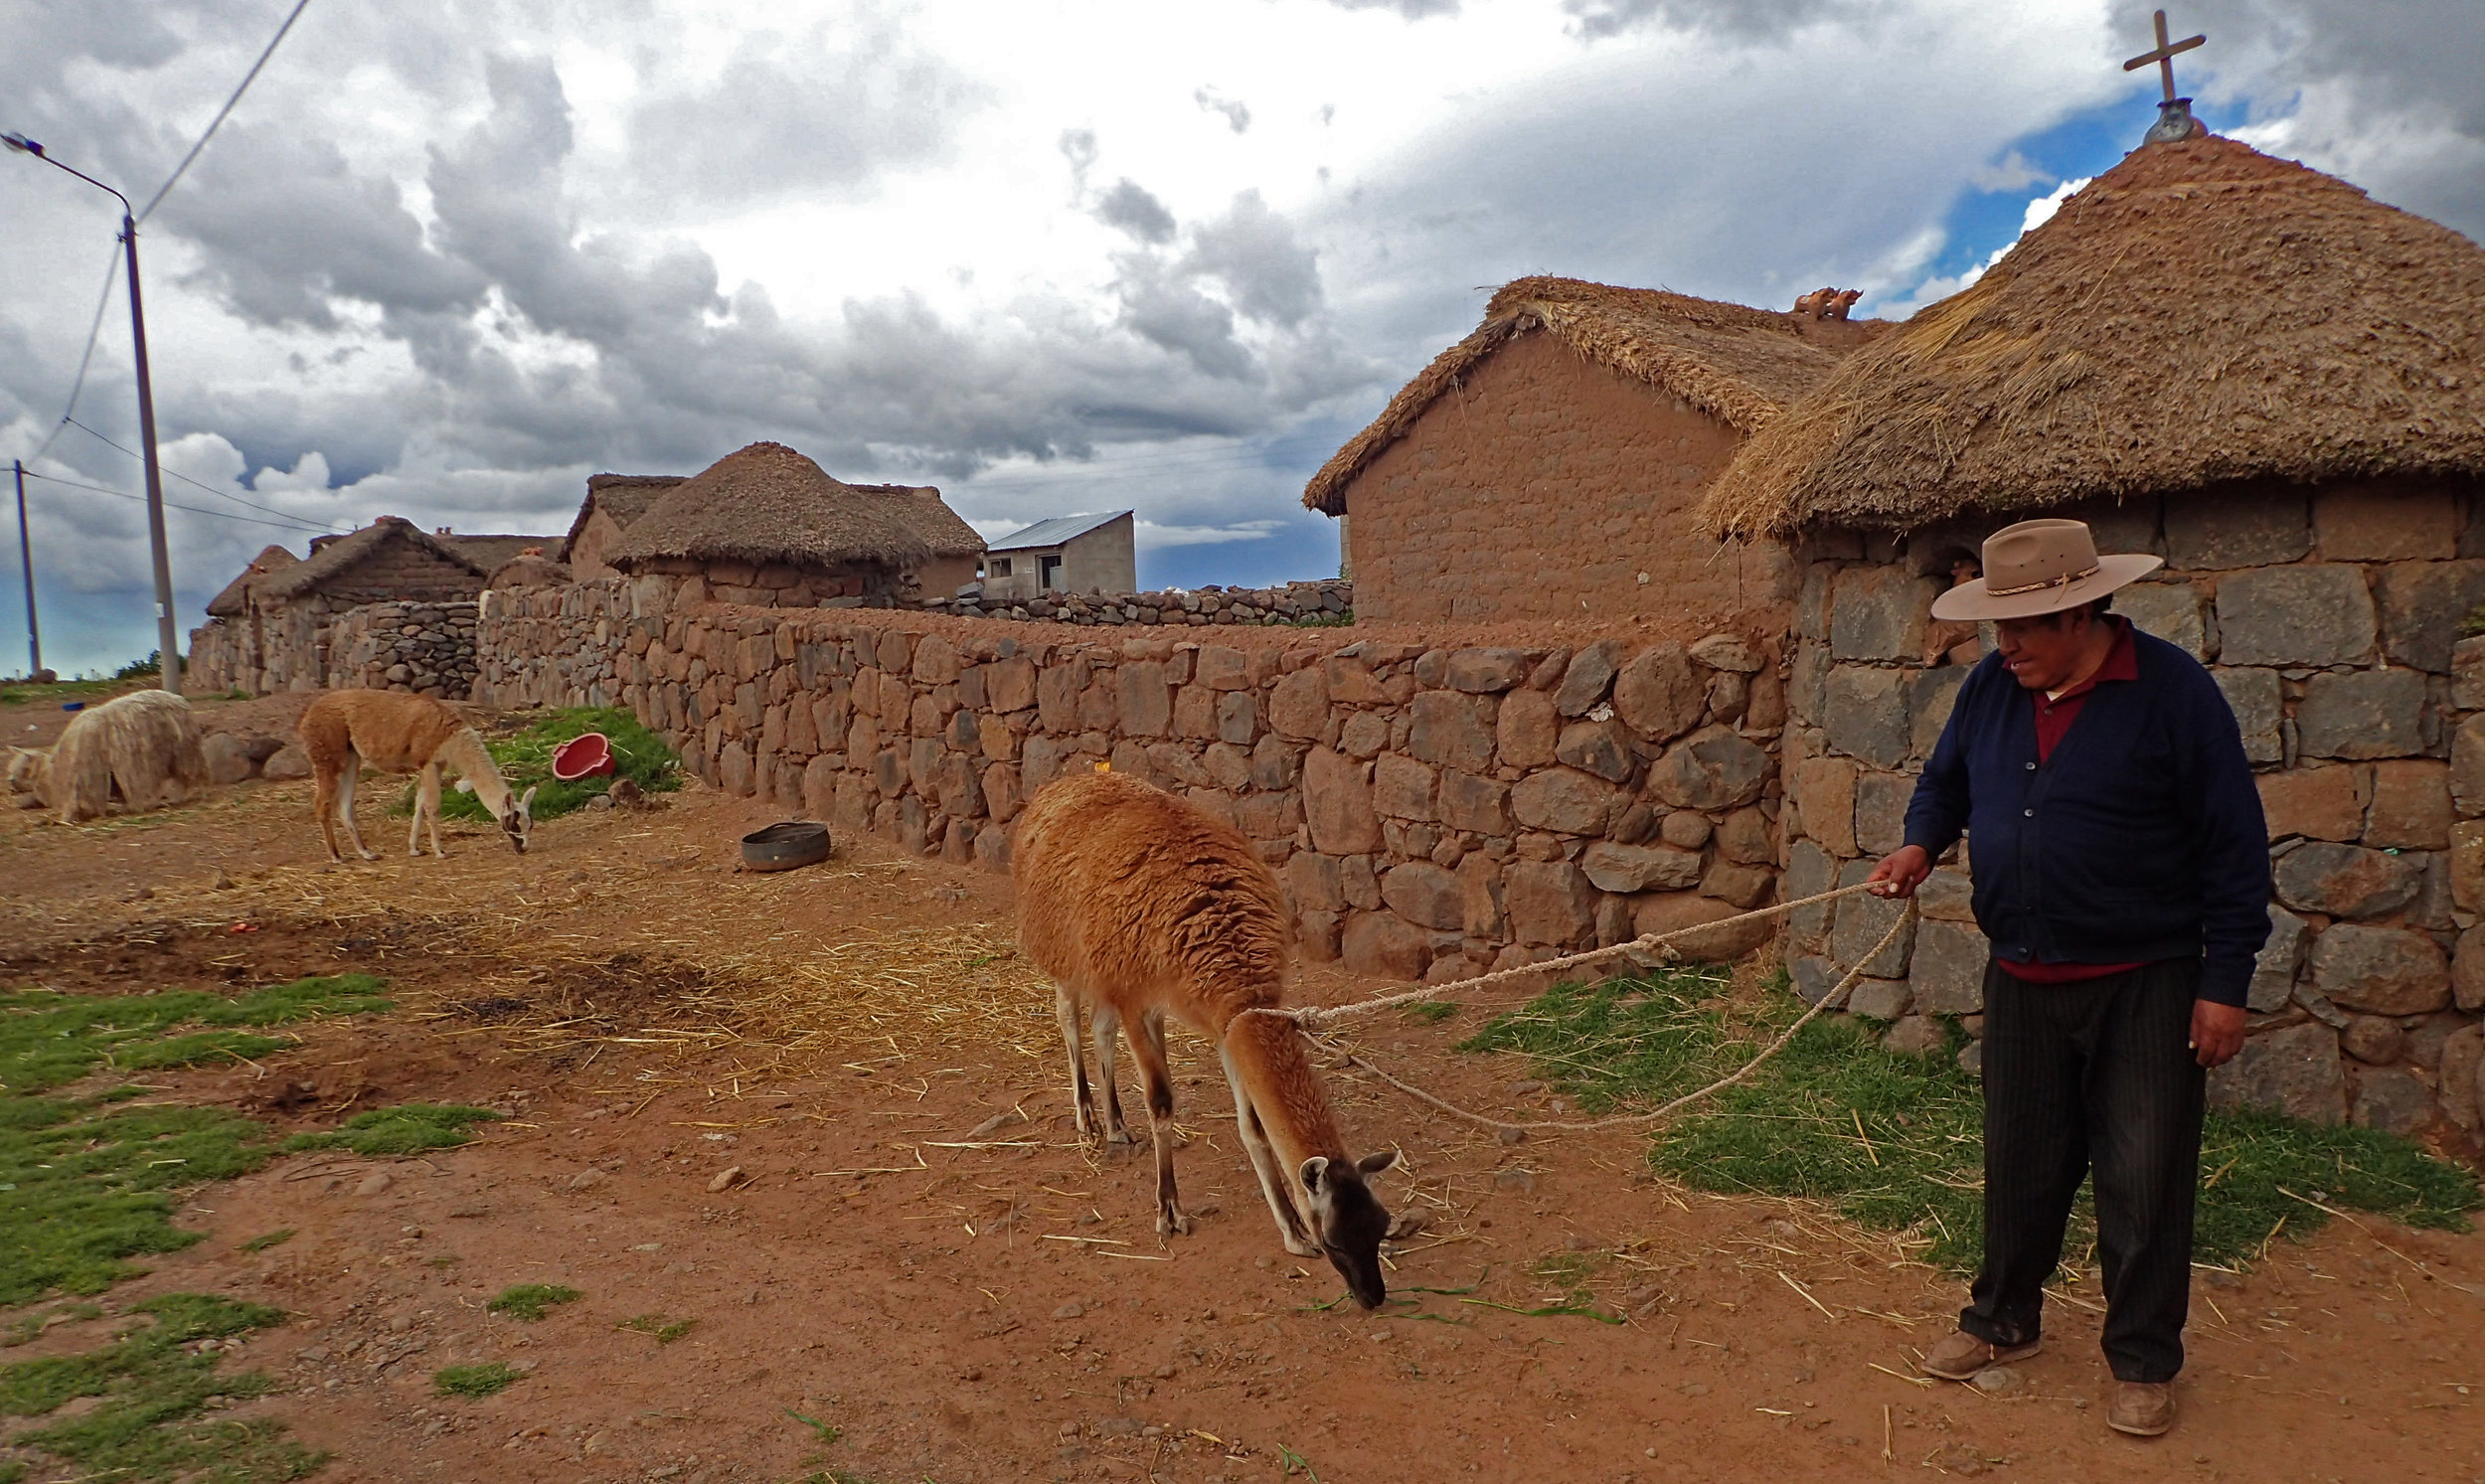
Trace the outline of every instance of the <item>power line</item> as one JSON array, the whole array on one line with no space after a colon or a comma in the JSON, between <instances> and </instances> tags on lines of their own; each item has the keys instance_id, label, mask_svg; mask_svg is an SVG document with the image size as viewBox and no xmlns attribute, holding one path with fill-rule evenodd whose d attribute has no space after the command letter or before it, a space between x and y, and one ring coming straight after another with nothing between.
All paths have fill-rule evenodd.
<instances>
[{"instance_id":1,"label":"power line","mask_svg":"<svg viewBox=\"0 0 2485 1484\"><path fill-rule=\"evenodd\" d=\"M310 1L298 0L292 10L223 106L171 175L136 215L136 221L143 223L182 177L242 98Z\"/></svg>"},{"instance_id":2,"label":"power line","mask_svg":"<svg viewBox=\"0 0 2485 1484\"><path fill-rule=\"evenodd\" d=\"M121 251L117 241L107 260L107 269L67 406L62 416L42 443L27 457L37 460L45 454L74 413L89 368L112 287L118 276L121 264Z\"/></svg>"},{"instance_id":3,"label":"power line","mask_svg":"<svg viewBox=\"0 0 2485 1484\"><path fill-rule=\"evenodd\" d=\"M328 530L296 521L278 522L200 507L182 505L167 501L165 507L205 516L284 529L305 531L318 535L330 534ZM28 478L143 503L143 496L40 473L30 469L24 472Z\"/></svg>"},{"instance_id":4,"label":"power line","mask_svg":"<svg viewBox=\"0 0 2485 1484\"><path fill-rule=\"evenodd\" d=\"M162 472L215 496L248 508L303 523L308 519L291 512L247 500L169 468L162 468ZM134 458L140 455L73 417L64 417L64 422L77 427L110 447ZM336 523L332 521L319 528L332 531Z\"/></svg>"}]
</instances>

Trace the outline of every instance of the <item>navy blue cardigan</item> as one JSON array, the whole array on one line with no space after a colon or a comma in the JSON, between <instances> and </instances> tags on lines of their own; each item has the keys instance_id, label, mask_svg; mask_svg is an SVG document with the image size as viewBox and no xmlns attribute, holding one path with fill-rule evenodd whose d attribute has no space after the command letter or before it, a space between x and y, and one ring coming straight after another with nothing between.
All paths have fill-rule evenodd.
<instances>
[{"instance_id":1,"label":"navy blue cardigan","mask_svg":"<svg viewBox=\"0 0 2485 1484\"><path fill-rule=\"evenodd\" d=\"M2241 1007L2268 924L2270 877L2262 808L2233 710L2205 668L2168 642L2134 631L2138 680L2099 682L2047 761L2038 761L2032 700L1994 653L1970 673L1909 804L1905 839L1937 857L1967 829L1972 838L1973 909L1997 956L2014 961L2115 963L2198 957L2204 966L2199 998Z\"/></svg>"}]
</instances>

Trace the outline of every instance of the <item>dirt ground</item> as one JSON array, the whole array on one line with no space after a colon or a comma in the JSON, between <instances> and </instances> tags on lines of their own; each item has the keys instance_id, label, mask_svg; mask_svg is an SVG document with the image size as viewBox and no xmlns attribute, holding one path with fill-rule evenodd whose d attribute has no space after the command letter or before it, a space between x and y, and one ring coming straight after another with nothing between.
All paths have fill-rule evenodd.
<instances>
[{"instance_id":1,"label":"dirt ground","mask_svg":"<svg viewBox=\"0 0 2485 1484\"><path fill-rule=\"evenodd\" d=\"M1225 1084L1195 1039L1177 1048L1184 1188L1199 1230L1168 1244L1154 1236L1147 1160L1091 1154L1073 1138L1048 992L1014 954L1007 882L854 839L826 866L771 877L739 874L733 845L768 808L694 788L655 813L587 812L540 826L525 858L473 829L447 830L449 859L328 867L300 784L248 783L167 813L66 829L8 810L0 825L0 978L82 991L246 985L352 967L392 979L397 1012L313 1027L300 1049L249 1068L159 1076L158 1083L294 1128L331 1126L351 1109L414 1099L482 1102L511 1114L467 1147L404 1161L303 1153L196 1195L181 1219L209 1237L104 1296L113 1309L168 1289L220 1291L292 1311L240 1355L282 1384L236 1414L279 1417L345 1481L926 1479L1372 1480L1881 1478L1935 1471L2035 1479L2485 1479L2485 1238L2342 1222L2240 1275L2201 1270L2179 1428L2154 1442L2109 1433L2091 1285L2053 1306L2048 1348L2004 1395L1909 1379L1914 1352L1948 1330L1961 1291L1892 1242L1792 1201L1705 1197L1651 1178L1642 1136L1623 1131L1503 1141L1338 1069L1327 1073L1352 1145L1407 1152L1382 1197L1429 1216L1390 1276L1420 1312L1356 1313L1333 1275L1285 1256L1233 1136ZM1543 1114L1551 1101L1523 1063L1451 1050L1479 1021L1472 1009L1437 1027L1379 1017L1359 1032L1374 1060L1471 1106ZM525 1378L481 1402L433 1397L434 1368L485 1359L518 1364ZM566 1283L584 1296L533 1325L485 1313L486 1298L517 1282ZM1332 1004L1394 987L1315 970L1297 997ZM9 1359L90 1347L109 1320L60 1326ZM1618 1323L1516 1311L1572 1302L1578 1287ZM403 842L371 791L365 838L390 853ZM241 1242L286 1227L299 1235L254 1256ZM691 1322L671 1343L620 1324Z\"/></svg>"}]
</instances>

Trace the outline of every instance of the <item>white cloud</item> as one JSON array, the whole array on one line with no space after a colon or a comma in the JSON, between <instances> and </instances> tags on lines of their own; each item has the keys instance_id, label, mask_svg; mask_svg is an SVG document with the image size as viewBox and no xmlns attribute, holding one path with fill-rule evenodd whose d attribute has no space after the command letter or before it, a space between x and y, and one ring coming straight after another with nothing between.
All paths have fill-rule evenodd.
<instances>
[{"instance_id":1,"label":"white cloud","mask_svg":"<svg viewBox=\"0 0 2485 1484\"><path fill-rule=\"evenodd\" d=\"M1899 298L1871 300L1871 312L1882 317L1905 318L1924 306L1958 292L1976 282L2018 245L2016 238L1958 274L1927 278ZM2022 238L2052 219L2067 198L2090 183L2090 176L2063 181L2051 191L2028 202L2018 237Z\"/></svg>"}]
</instances>

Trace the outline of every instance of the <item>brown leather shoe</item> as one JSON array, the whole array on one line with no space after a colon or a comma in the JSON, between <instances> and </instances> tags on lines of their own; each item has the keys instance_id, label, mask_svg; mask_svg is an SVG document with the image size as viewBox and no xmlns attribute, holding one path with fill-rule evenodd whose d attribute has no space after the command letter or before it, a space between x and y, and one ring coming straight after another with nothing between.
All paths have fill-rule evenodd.
<instances>
[{"instance_id":1,"label":"brown leather shoe","mask_svg":"<svg viewBox=\"0 0 2485 1484\"><path fill-rule=\"evenodd\" d=\"M1927 1376L1965 1382L1991 1366L2028 1359L2042 1352L2041 1342L2033 1342L2023 1347L1999 1347L1963 1331L1956 1331L1937 1344L1920 1359L1917 1369Z\"/></svg>"},{"instance_id":2,"label":"brown leather shoe","mask_svg":"<svg viewBox=\"0 0 2485 1484\"><path fill-rule=\"evenodd\" d=\"M2164 1434L2172 1427L2177 1412L2167 1384L2118 1383L2106 1419L2110 1428L2130 1435L2151 1437Z\"/></svg>"}]
</instances>

